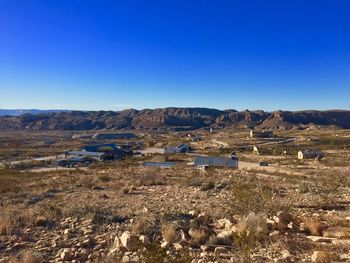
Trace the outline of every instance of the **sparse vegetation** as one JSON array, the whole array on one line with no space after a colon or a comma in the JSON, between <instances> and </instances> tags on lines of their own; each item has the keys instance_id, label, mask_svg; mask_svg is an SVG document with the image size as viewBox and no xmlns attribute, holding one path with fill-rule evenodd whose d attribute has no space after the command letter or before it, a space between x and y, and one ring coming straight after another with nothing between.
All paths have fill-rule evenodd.
<instances>
[{"instance_id":1,"label":"sparse vegetation","mask_svg":"<svg viewBox=\"0 0 350 263\"><path fill-rule=\"evenodd\" d=\"M163 238L166 242L170 244L174 243L177 237L177 235L176 226L173 224L163 224L161 228L161 233Z\"/></svg>"},{"instance_id":2,"label":"sparse vegetation","mask_svg":"<svg viewBox=\"0 0 350 263\"><path fill-rule=\"evenodd\" d=\"M348 213L350 176L349 169L339 163L348 161L348 155L340 156L329 152L325 159L317 163L312 160L297 161L294 154L279 155L283 148L292 151L302 147L317 145L312 141L294 141L287 145L274 145L275 153L259 156L253 155L250 149L238 148L249 141L243 131L229 132L203 133L201 141L193 143L198 153L218 155L231 152L231 145L237 148L238 157L249 165L265 160L271 165L267 167L249 166L236 170L222 168L196 169L186 163L193 161L193 156L183 154L169 157L178 165L167 169L157 168L147 168L139 164L139 157L113 162L95 164L88 168L36 173L3 166L0 170L0 244L0 258L8 262L47 262L61 257L69 261L74 259L86 261L88 256L97 262L120 262L125 255L139 262L207 262L217 260L222 263L233 259L239 262L255 262L260 258L283 262L295 262L308 261L315 251L322 251L318 254L319 262L335 258L344 260L347 250L345 243L350 239L350 224L347 218ZM159 140L146 134L142 139L155 141L155 145L174 145L188 140L186 136L182 137L175 133L163 133ZM322 142L322 133L309 133L298 131L280 131L279 135L288 137L301 136L313 138L317 135ZM156 153L143 156L141 161L164 161L164 156ZM229 143L230 147L221 148L212 144L212 138ZM326 140L326 148L339 145ZM338 158L336 165L331 165L331 158ZM129 238L120 239L125 232ZM71 240L75 248L66 240ZM35 251L47 251L40 254Z\"/></svg>"}]
</instances>

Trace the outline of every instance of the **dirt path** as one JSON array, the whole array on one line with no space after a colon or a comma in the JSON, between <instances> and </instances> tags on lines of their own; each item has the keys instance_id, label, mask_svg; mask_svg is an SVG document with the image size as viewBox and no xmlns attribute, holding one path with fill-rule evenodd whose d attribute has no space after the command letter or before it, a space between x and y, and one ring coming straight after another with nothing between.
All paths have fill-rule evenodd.
<instances>
[{"instance_id":1,"label":"dirt path","mask_svg":"<svg viewBox=\"0 0 350 263\"><path fill-rule=\"evenodd\" d=\"M63 154L59 155L56 155L43 157L27 159L16 161L14 161L7 163L11 166L16 166L16 165L28 163L33 162L48 161L52 160L61 159L65 157L65 155ZM2 162L1 164L0 162L0 166L4 166L6 163L7 162Z\"/></svg>"}]
</instances>

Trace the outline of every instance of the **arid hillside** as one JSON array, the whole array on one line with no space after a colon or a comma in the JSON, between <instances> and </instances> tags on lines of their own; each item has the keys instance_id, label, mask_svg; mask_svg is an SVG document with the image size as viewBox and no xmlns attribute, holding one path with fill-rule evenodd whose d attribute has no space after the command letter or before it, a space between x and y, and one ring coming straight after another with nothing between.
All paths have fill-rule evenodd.
<instances>
[{"instance_id":1,"label":"arid hillside","mask_svg":"<svg viewBox=\"0 0 350 263\"><path fill-rule=\"evenodd\" d=\"M307 263L350 262L350 130L309 129L305 130L275 130L273 138L250 137L247 129L225 129L212 131L200 130L193 132L136 132L137 138L100 141L72 135L89 135L96 131L2 131L0 137L0 262L7 263L85 262L96 263L144 262L149 263L226 263L303 262ZM70 149L77 150L84 146L103 142L135 145L133 154L119 159L76 164L68 167L57 164L58 155ZM196 165L196 159L202 156L238 160L238 167L212 163L207 166ZM162 148L181 144L190 146L191 152L165 154ZM298 159L300 149L312 149L324 152L323 157ZM254 114L253 120L264 112ZM238 117L232 111L231 118ZM117 113L103 113L111 116Z\"/></svg>"},{"instance_id":2,"label":"arid hillside","mask_svg":"<svg viewBox=\"0 0 350 263\"><path fill-rule=\"evenodd\" d=\"M66 130L119 129L156 130L172 130L176 131L185 130L193 130L203 128L240 128L283 129L332 128L350 129L350 111L341 110L323 111L299 111L295 112L287 111L268 112L260 111L241 111L229 110L221 111L216 109L200 108L162 108L160 109L153 109L137 110L131 109L118 112L108 111L92 111L88 112L78 111L45 113L43 114L26 114L19 116L6 116L0 117L0 130L28 129L37 130Z\"/></svg>"}]
</instances>

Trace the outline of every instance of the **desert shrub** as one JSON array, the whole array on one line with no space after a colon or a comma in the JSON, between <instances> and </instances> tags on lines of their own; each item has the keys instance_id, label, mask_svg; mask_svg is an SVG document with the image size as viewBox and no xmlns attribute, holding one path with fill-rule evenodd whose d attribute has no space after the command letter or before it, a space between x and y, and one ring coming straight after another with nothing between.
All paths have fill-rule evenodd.
<instances>
[{"instance_id":1,"label":"desert shrub","mask_svg":"<svg viewBox=\"0 0 350 263\"><path fill-rule=\"evenodd\" d=\"M124 186L122 189L122 193L125 194L127 194L131 192L131 190L130 186Z\"/></svg>"},{"instance_id":2,"label":"desert shrub","mask_svg":"<svg viewBox=\"0 0 350 263\"><path fill-rule=\"evenodd\" d=\"M267 239L268 235L267 234L266 215L262 214L257 215L256 213L251 213L247 216L241 218L237 225L237 231L233 235L233 246L241 261L244 262L251 262L251 255L253 250L260 244L264 243Z\"/></svg>"},{"instance_id":3,"label":"desert shrub","mask_svg":"<svg viewBox=\"0 0 350 263\"><path fill-rule=\"evenodd\" d=\"M138 217L133 221L132 228L131 232L136 235L145 235L148 237L152 240L153 240L161 234L160 227L160 219L155 217L141 216L142 217Z\"/></svg>"},{"instance_id":4,"label":"desert shrub","mask_svg":"<svg viewBox=\"0 0 350 263\"><path fill-rule=\"evenodd\" d=\"M233 235L233 244L235 248L235 252L240 260L237 262L252 262L252 260L251 256L252 252L257 246L257 241L256 241L254 236L251 236L246 233L245 234L239 235Z\"/></svg>"},{"instance_id":5,"label":"desert shrub","mask_svg":"<svg viewBox=\"0 0 350 263\"><path fill-rule=\"evenodd\" d=\"M133 185L128 184L122 188L122 193L124 194L128 194L132 193L132 191L136 190L136 187Z\"/></svg>"},{"instance_id":6,"label":"desert shrub","mask_svg":"<svg viewBox=\"0 0 350 263\"><path fill-rule=\"evenodd\" d=\"M147 248L142 255L143 260L144 262L155 263L163 262L163 260L167 257L166 250L162 249L159 245L155 244L151 244L151 245L147 247Z\"/></svg>"},{"instance_id":7,"label":"desert shrub","mask_svg":"<svg viewBox=\"0 0 350 263\"><path fill-rule=\"evenodd\" d=\"M108 224L113 223L123 223L128 219L127 215L120 214L109 210L100 208L101 207L96 207L88 205L84 205L84 206L70 210L65 212L65 216L80 218L86 218L91 220L93 224L98 225Z\"/></svg>"},{"instance_id":8,"label":"desert shrub","mask_svg":"<svg viewBox=\"0 0 350 263\"><path fill-rule=\"evenodd\" d=\"M20 172L13 169L9 168L0 167L0 193L4 194L7 193L18 193L22 191L22 187L29 183L34 181L38 179L39 181L42 177L42 173L30 173Z\"/></svg>"},{"instance_id":9,"label":"desert shrub","mask_svg":"<svg viewBox=\"0 0 350 263\"><path fill-rule=\"evenodd\" d=\"M342 187L350 187L350 169L344 168L339 171L328 173L323 173L315 175L312 179L311 185L313 185L312 192L313 194L318 196L324 204L332 204L334 198Z\"/></svg>"},{"instance_id":10,"label":"desert shrub","mask_svg":"<svg viewBox=\"0 0 350 263\"><path fill-rule=\"evenodd\" d=\"M4 209L2 209L0 215L0 235L10 235L12 232L13 228L14 228L16 223L16 219L13 214L8 211L7 211Z\"/></svg>"},{"instance_id":11,"label":"desert shrub","mask_svg":"<svg viewBox=\"0 0 350 263\"><path fill-rule=\"evenodd\" d=\"M190 254L186 251L184 250L175 254L176 255L169 254L168 255L166 250L161 248L158 244L152 243L151 245L147 246L147 249L143 251L141 256L142 262L153 263L161 263L165 262L170 263L189 263L193 261L193 259Z\"/></svg>"},{"instance_id":12,"label":"desert shrub","mask_svg":"<svg viewBox=\"0 0 350 263\"><path fill-rule=\"evenodd\" d=\"M35 226L45 226L50 222L43 216L39 216L35 218L34 223Z\"/></svg>"},{"instance_id":13,"label":"desert shrub","mask_svg":"<svg viewBox=\"0 0 350 263\"><path fill-rule=\"evenodd\" d=\"M139 177L137 183L139 186L149 186L166 185L167 183L165 177L160 175L153 174L151 175L147 175Z\"/></svg>"},{"instance_id":14,"label":"desert shrub","mask_svg":"<svg viewBox=\"0 0 350 263\"><path fill-rule=\"evenodd\" d=\"M206 191L211 190L215 188L215 183L211 181L209 182L208 182L202 185L200 188L201 191Z\"/></svg>"},{"instance_id":15,"label":"desert shrub","mask_svg":"<svg viewBox=\"0 0 350 263\"><path fill-rule=\"evenodd\" d=\"M98 209L90 213L89 217L92 219L93 224L98 225L114 223L124 223L127 219L127 217L123 215L114 214L108 211L100 210Z\"/></svg>"},{"instance_id":16,"label":"desert shrub","mask_svg":"<svg viewBox=\"0 0 350 263\"><path fill-rule=\"evenodd\" d=\"M307 234L317 236L322 236L323 231L325 227L325 226L321 221L319 218L306 218L303 220L304 224L304 230Z\"/></svg>"},{"instance_id":17,"label":"desert shrub","mask_svg":"<svg viewBox=\"0 0 350 263\"><path fill-rule=\"evenodd\" d=\"M192 240L191 242L193 246L201 245L206 243L211 235L212 233L210 230L205 227L199 227L201 228L193 229L191 235L192 236Z\"/></svg>"},{"instance_id":18,"label":"desert shrub","mask_svg":"<svg viewBox=\"0 0 350 263\"><path fill-rule=\"evenodd\" d=\"M198 177L192 177L188 178L185 182L186 186L193 187L201 187L203 183L203 180Z\"/></svg>"},{"instance_id":19,"label":"desert shrub","mask_svg":"<svg viewBox=\"0 0 350 263\"><path fill-rule=\"evenodd\" d=\"M57 221L63 216L63 212L61 206L57 203L53 201L51 202L50 202L41 206L40 211L40 216L44 217L47 220L51 222L53 222Z\"/></svg>"},{"instance_id":20,"label":"desert shrub","mask_svg":"<svg viewBox=\"0 0 350 263\"><path fill-rule=\"evenodd\" d=\"M28 212L27 210L23 211L18 211L13 209L5 208L7 207L0 209L0 235L12 235L16 228L25 226L29 222L31 221L31 216Z\"/></svg>"},{"instance_id":21,"label":"desert shrub","mask_svg":"<svg viewBox=\"0 0 350 263\"><path fill-rule=\"evenodd\" d=\"M174 243L177 237L177 235L176 226L173 224L169 224L163 224L161 228L161 233L164 240L170 244Z\"/></svg>"},{"instance_id":22,"label":"desert shrub","mask_svg":"<svg viewBox=\"0 0 350 263\"><path fill-rule=\"evenodd\" d=\"M107 175L101 175L97 178L102 182L107 182L111 181L111 178Z\"/></svg>"},{"instance_id":23,"label":"desert shrub","mask_svg":"<svg viewBox=\"0 0 350 263\"><path fill-rule=\"evenodd\" d=\"M80 180L80 184L84 187L90 189L92 189L95 185L95 178L92 176L87 175L83 176Z\"/></svg>"},{"instance_id":24,"label":"desert shrub","mask_svg":"<svg viewBox=\"0 0 350 263\"><path fill-rule=\"evenodd\" d=\"M301 182L298 186L299 191L302 195L303 194L311 192L315 192L315 186L316 188L315 184L311 184L313 183L302 181L304 182Z\"/></svg>"},{"instance_id":25,"label":"desert shrub","mask_svg":"<svg viewBox=\"0 0 350 263\"><path fill-rule=\"evenodd\" d=\"M278 192L277 192L269 186L263 183L254 177L249 178L245 178L239 177L234 180L231 185L231 207L235 213L242 215L247 215L251 212L258 214L265 213L269 216L273 216L279 211L288 212L291 210L293 203L293 198L290 197L286 198L278 196Z\"/></svg>"}]
</instances>

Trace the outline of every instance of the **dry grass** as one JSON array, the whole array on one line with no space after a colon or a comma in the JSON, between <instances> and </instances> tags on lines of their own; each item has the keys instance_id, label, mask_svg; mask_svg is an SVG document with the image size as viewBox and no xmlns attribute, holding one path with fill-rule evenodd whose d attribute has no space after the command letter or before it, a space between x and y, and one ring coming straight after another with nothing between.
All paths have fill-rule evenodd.
<instances>
[{"instance_id":1,"label":"dry grass","mask_svg":"<svg viewBox=\"0 0 350 263\"><path fill-rule=\"evenodd\" d=\"M24 187L25 187L30 183L40 180L40 177L45 174L38 174L19 172L15 170L7 168L1 168L0 166L0 194L17 193L23 192Z\"/></svg>"},{"instance_id":2,"label":"dry grass","mask_svg":"<svg viewBox=\"0 0 350 263\"><path fill-rule=\"evenodd\" d=\"M79 182L82 186L86 188L91 189L95 186L96 182L95 181L95 177L91 175L86 175L81 177Z\"/></svg>"},{"instance_id":3,"label":"dry grass","mask_svg":"<svg viewBox=\"0 0 350 263\"><path fill-rule=\"evenodd\" d=\"M163 224L161 228L161 233L164 240L165 241L170 244L174 243L176 241L177 235L176 226L173 224Z\"/></svg>"},{"instance_id":4,"label":"dry grass","mask_svg":"<svg viewBox=\"0 0 350 263\"><path fill-rule=\"evenodd\" d=\"M325 228L324 224L317 218L306 218L303 220L304 226L304 230L307 234L315 236L322 236L323 232L323 231Z\"/></svg>"},{"instance_id":5,"label":"dry grass","mask_svg":"<svg viewBox=\"0 0 350 263\"><path fill-rule=\"evenodd\" d=\"M18 208L16 212L6 212L0 207L0 229L1 239L6 240L20 236L25 226L31 227L36 236L40 237L49 230L42 228L48 226L53 233L60 233L60 222L68 217L80 220L91 219L95 233L111 233L117 223L119 232L128 230L137 235L146 235L154 245L147 253L148 262L162 262L168 257L167 262L188 262L186 261L172 261L171 257L175 257L173 251L167 256L166 250L159 247L162 238L170 243L177 242L182 233L186 238L182 249L198 257L200 244L212 246L228 246L237 257L235 259L249 262L251 255L259 253L270 257L281 240L286 244L288 251L299 260L306 260L314 250L325 250L330 244L319 246L306 238L304 234L325 235L334 229L345 234L339 239L350 238L346 211L339 211L336 217L314 206L319 202L336 202L345 206L349 173L346 169L342 170L341 176L334 175L334 171L320 167L308 167L308 162L302 167L293 167L297 162L289 162L291 173L284 172L284 167L277 171L212 169L204 172L182 164L170 169L149 169L136 164L135 158L133 162L127 160L120 162L97 165L88 170L74 170L54 173L40 174L19 173L13 170L0 171L0 195L4 197L4 205ZM276 215L277 211L290 212L294 216L317 213L320 220L304 220L306 233L295 232L291 228L270 237L263 231L256 229L260 224L259 220L254 223L238 222L233 219L244 218L251 212L271 218ZM214 235L216 219L230 219L238 228L238 233L220 237ZM30 250L26 256L22 253L13 257L13 262L39 262ZM210 220L199 220L197 214L193 220L190 211L196 209L210 216ZM300 204L306 204L311 206L293 210L294 199L302 197ZM43 254L46 262L55 255L56 251ZM346 248L333 247L336 253L347 253ZM51 195L46 195L46 189L60 189ZM322 221L326 221L331 227L324 232ZM96 192L93 187L102 185L104 189ZM31 197L39 197L39 201L31 202ZM128 216L126 217L115 215L116 213ZM4 252L6 257L12 254ZM276 162L271 157L271 164Z\"/></svg>"},{"instance_id":6,"label":"dry grass","mask_svg":"<svg viewBox=\"0 0 350 263\"><path fill-rule=\"evenodd\" d=\"M43 216L40 216L36 217L36 218L34 222L34 225L37 226L44 226L48 224L49 223L47 219Z\"/></svg>"},{"instance_id":7,"label":"dry grass","mask_svg":"<svg viewBox=\"0 0 350 263\"><path fill-rule=\"evenodd\" d=\"M132 228L131 232L136 235L145 235L152 240L156 238L160 233L160 220L157 218L145 216L140 216L142 217L138 217L133 221Z\"/></svg>"},{"instance_id":8,"label":"dry grass","mask_svg":"<svg viewBox=\"0 0 350 263\"><path fill-rule=\"evenodd\" d=\"M32 217L28 210L22 211L18 211L13 209L3 208L0 211L0 234L5 235L12 235L16 228L20 227L32 222Z\"/></svg>"},{"instance_id":9,"label":"dry grass","mask_svg":"<svg viewBox=\"0 0 350 263\"><path fill-rule=\"evenodd\" d=\"M211 235L211 231L210 231L206 228L199 228L197 229L193 229L192 234L191 232L192 240L192 244L195 245L201 245L206 243Z\"/></svg>"},{"instance_id":10,"label":"dry grass","mask_svg":"<svg viewBox=\"0 0 350 263\"><path fill-rule=\"evenodd\" d=\"M129 194L133 192L135 189L136 191L136 187L134 185L130 184L127 185L121 188L123 189L121 190L123 194Z\"/></svg>"},{"instance_id":11,"label":"dry grass","mask_svg":"<svg viewBox=\"0 0 350 263\"><path fill-rule=\"evenodd\" d=\"M13 218L4 211L2 211L0 217L0 234L3 235L9 235L11 234L13 229L15 225L15 223L13 220Z\"/></svg>"},{"instance_id":12,"label":"dry grass","mask_svg":"<svg viewBox=\"0 0 350 263\"><path fill-rule=\"evenodd\" d=\"M107 175L101 175L97 178L102 182L107 182L111 181L111 177Z\"/></svg>"},{"instance_id":13,"label":"dry grass","mask_svg":"<svg viewBox=\"0 0 350 263\"><path fill-rule=\"evenodd\" d=\"M294 197L290 196L287 198L280 196L278 190L273 189L270 184L264 182L260 180L255 177L245 178L241 177L237 177L232 181L231 190L232 195L231 206L234 212L240 215L247 215L251 212L258 214L262 213L266 213L269 217L275 215L278 211L289 212L292 208L293 203L294 205Z\"/></svg>"},{"instance_id":14,"label":"dry grass","mask_svg":"<svg viewBox=\"0 0 350 263\"><path fill-rule=\"evenodd\" d=\"M153 263L159 263L163 262L172 263L188 263L193 262L193 257L185 250L182 251L177 253L176 255L172 254L168 254L167 255L166 250L162 249L159 245L155 244L152 244L146 248L148 249L143 251L141 263L142 262Z\"/></svg>"},{"instance_id":15,"label":"dry grass","mask_svg":"<svg viewBox=\"0 0 350 263\"><path fill-rule=\"evenodd\" d=\"M139 177L137 181L137 185L140 186L149 186L166 185L167 183L166 179L164 176L156 174L150 174L152 175L147 175Z\"/></svg>"},{"instance_id":16,"label":"dry grass","mask_svg":"<svg viewBox=\"0 0 350 263\"><path fill-rule=\"evenodd\" d=\"M215 183L211 181L210 182L203 184L200 188L201 191L206 191L211 190L215 188Z\"/></svg>"}]
</instances>

